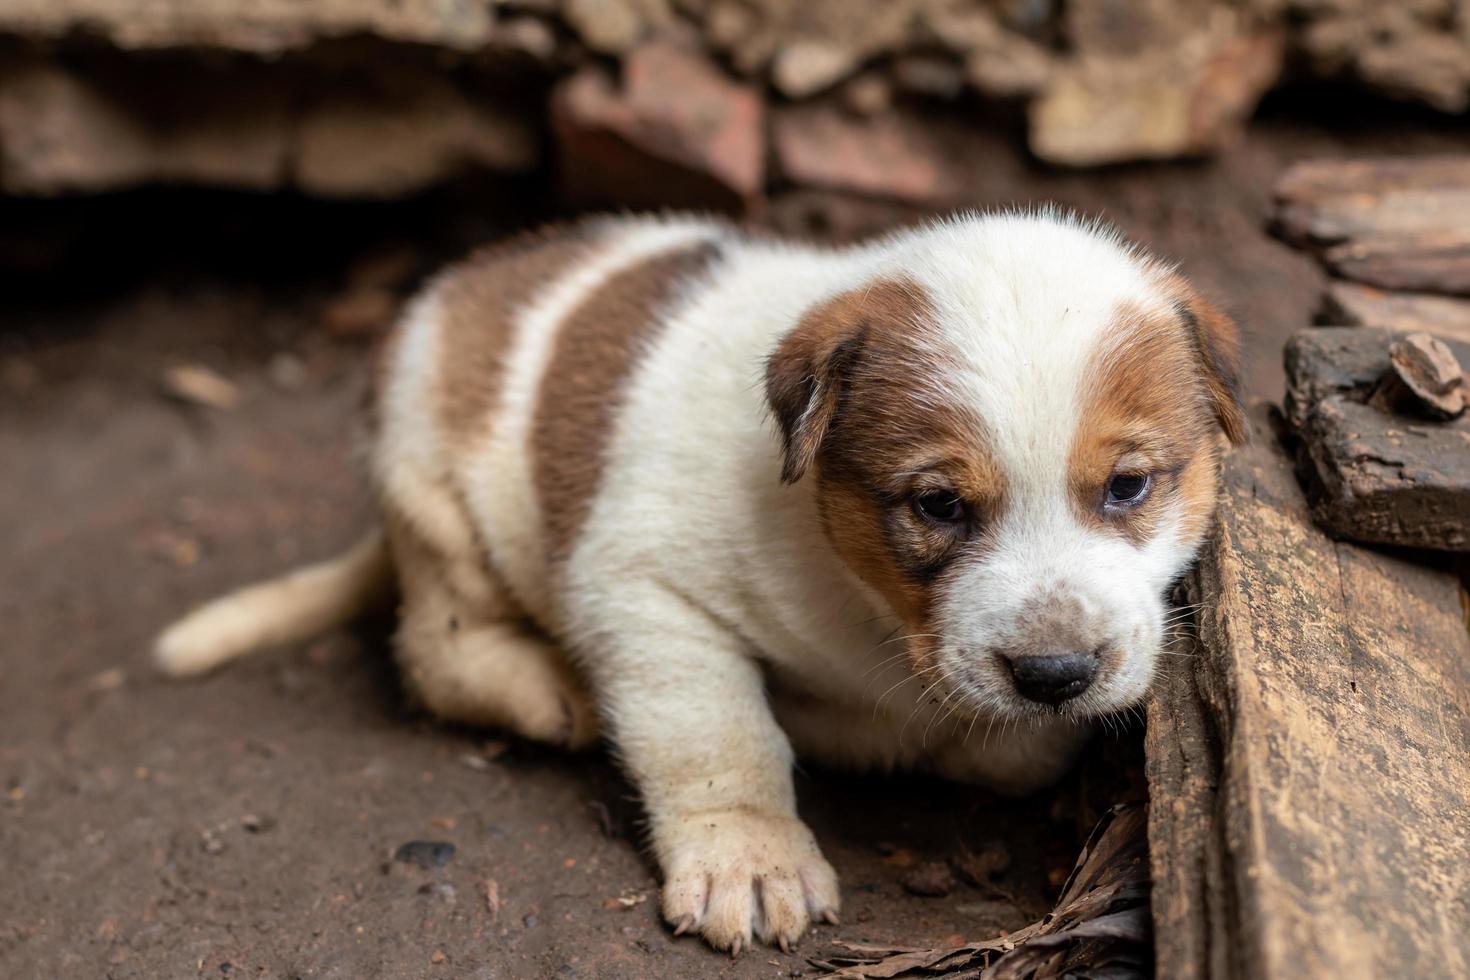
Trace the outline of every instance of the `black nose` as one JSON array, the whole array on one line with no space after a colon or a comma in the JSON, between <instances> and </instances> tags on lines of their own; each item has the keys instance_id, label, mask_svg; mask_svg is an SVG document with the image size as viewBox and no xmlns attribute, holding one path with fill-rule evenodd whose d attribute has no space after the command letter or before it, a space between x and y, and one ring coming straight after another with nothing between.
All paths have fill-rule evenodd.
<instances>
[{"instance_id":1,"label":"black nose","mask_svg":"<svg viewBox=\"0 0 1470 980\"><path fill-rule=\"evenodd\" d=\"M1081 695L1090 685L1097 671L1098 659L1092 652L1074 652L1070 653L1025 656L1006 659L1020 693L1028 699L1045 704L1056 705Z\"/></svg>"}]
</instances>

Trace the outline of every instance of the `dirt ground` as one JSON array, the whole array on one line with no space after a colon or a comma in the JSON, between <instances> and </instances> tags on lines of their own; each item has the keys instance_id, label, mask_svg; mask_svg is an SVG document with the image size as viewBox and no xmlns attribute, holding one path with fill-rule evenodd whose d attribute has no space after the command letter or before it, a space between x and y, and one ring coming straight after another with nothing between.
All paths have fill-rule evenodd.
<instances>
[{"instance_id":1,"label":"dirt ground","mask_svg":"<svg viewBox=\"0 0 1470 980\"><path fill-rule=\"evenodd\" d=\"M318 323L339 281L335 271L260 278L176 259L128 252L101 289L62 279L0 296L0 842L0 977L476 977L799 976L832 938L922 945L1016 928L1045 910L1098 806L1137 790L1136 733L1110 736L1059 790L1018 802L924 779L801 774L800 804L844 882L844 925L821 928L792 955L760 949L731 961L661 927L653 872L640 850L637 802L602 754L572 758L481 733L445 729L407 711L386 660L383 622L326 637L299 650L263 655L198 683L164 684L145 663L150 636L169 619L217 591L342 547L368 519L355 449L366 343L329 339ZM1239 148L1213 163L1068 174L1035 172L1001 139L965 143L977 160L973 205L1052 198L1110 218L1169 256L1248 323L1250 391L1278 397L1280 341L1314 314L1323 277L1313 263L1262 232L1269 182L1291 159L1335 153L1466 150L1470 138L1391 118L1371 126L1301 125L1287 107L1264 121ZM839 238L913 215L895 208L802 193L776 202L770 223ZM1013 865L990 890L960 886L946 898L911 895L901 882L916 866L998 841L1011 853ZM208 363L241 386L241 403L229 412L182 405L160 395L159 376L179 361ZM422 868L392 858L410 841L449 842L456 850L441 867Z\"/></svg>"}]
</instances>

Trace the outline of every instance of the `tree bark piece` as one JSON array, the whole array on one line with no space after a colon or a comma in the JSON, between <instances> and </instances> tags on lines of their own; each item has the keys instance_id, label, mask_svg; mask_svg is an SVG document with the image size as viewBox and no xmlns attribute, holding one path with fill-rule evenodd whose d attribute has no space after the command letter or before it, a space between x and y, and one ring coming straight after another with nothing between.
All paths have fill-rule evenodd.
<instances>
[{"instance_id":1,"label":"tree bark piece","mask_svg":"<svg viewBox=\"0 0 1470 980\"><path fill-rule=\"evenodd\" d=\"M1170 668L1150 707L1149 760L1155 913L1161 976L1228 978L1460 976L1470 971L1470 651L1459 580L1449 573L1331 539L1315 527L1287 457L1260 411L1254 413L1255 442L1228 462L1220 516L1191 585L1201 610L1198 655Z\"/></svg>"},{"instance_id":2,"label":"tree bark piece","mask_svg":"<svg viewBox=\"0 0 1470 980\"><path fill-rule=\"evenodd\" d=\"M1318 249L1323 262L1336 273L1350 279L1387 288L1470 296L1470 155L1420 158L1306 162L1292 167L1276 184L1274 225L1288 241Z\"/></svg>"},{"instance_id":3,"label":"tree bark piece","mask_svg":"<svg viewBox=\"0 0 1470 980\"><path fill-rule=\"evenodd\" d=\"M1470 419L1436 422L1400 417L1368 403L1390 365L1389 346L1400 337L1390 332L1368 328L1318 328L1297 333L1285 348L1288 385L1285 414L1298 440L1298 469L1315 517L1333 535L1367 542L1456 551L1470 550ZM1462 363L1470 356L1470 345L1451 340L1447 346Z\"/></svg>"},{"instance_id":4,"label":"tree bark piece","mask_svg":"<svg viewBox=\"0 0 1470 980\"><path fill-rule=\"evenodd\" d=\"M1464 412L1465 404L1462 368L1446 344L1426 333L1419 332L1407 335L1390 345L1390 367L1372 401L1382 400L1388 406L1440 421L1454 419Z\"/></svg>"}]
</instances>

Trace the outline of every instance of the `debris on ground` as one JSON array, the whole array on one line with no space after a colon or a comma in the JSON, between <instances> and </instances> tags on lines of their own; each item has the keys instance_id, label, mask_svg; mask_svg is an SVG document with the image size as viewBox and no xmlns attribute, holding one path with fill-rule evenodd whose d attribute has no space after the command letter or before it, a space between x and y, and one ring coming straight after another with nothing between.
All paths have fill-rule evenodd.
<instances>
[{"instance_id":1,"label":"debris on ground","mask_svg":"<svg viewBox=\"0 0 1470 980\"><path fill-rule=\"evenodd\" d=\"M275 828L277 821L272 817L250 813L242 815L239 819L241 827L249 833L256 834L265 833Z\"/></svg>"},{"instance_id":2,"label":"debris on ground","mask_svg":"<svg viewBox=\"0 0 1470 980\"><path fill-rule=\"evenodd\" d=\"M231 410L238 405L241 395L237 385L212 369L199 364L183 364L168 368L163 377L163 386L166 393L179 401L223 411Z\"/></svg>"},{"instance_id":3,"label":"debris on ground","mask_svg":"<svg viewBox=\"0 0 1470 980\"><path fill-rule=\"evenodd\" d=\"M994 889L993 878L1003 875L1009 868L1012 860L1009 850L1002 841L988 841L978 852L965 848L950 859L954 869L965 882L973 887L988 889Z\"/></svg>"},{"instance_id":4,"label":"debris on ground","mask_svg":"<svg viewBox=\"0 0 1470 980\"><path fill-rule=\"evenodd\" d=\"M498 918L501 907L500 887L497 881L493 879L485 879L481 884L481 891L487 911L492 921Z\"/></svg>"},{"instance_id":5,"label":"debris on ground","mask_svg":"<svg viewBox=\"0 0 1470 980\"><path fill-rule=\"evenodd\" d=\"M414 865L425 871L443 867L453 858L456 848L454 844L448 842L415 840L403 844L394 852L393 859L399 863Z\"/></svg>"},{"instance_id":6,"label":"debris on ground","mask_svg":"<svg viewBox=\"0 0 1470 980\"><path fill-rule=\"evenodd\" d=\"M938 861L924 862L901 877L900 883L904 890L911 894L923 897L946 897L959 885L959 880L948 864Z\"/></svg>"},{"instance_id":7,"label":"debris on ground","mask_svg":"<svg viewBox=\"0 0 1470 980\"><path fill-rule=\"evenodd\" d=\"M603 909L614 910L627 910L635 908L647 901L649 895L645 892L637 892L625 891L623 894L605 899L602 904Z\"/></svg>"},{"instance_id":8,"label":"debris on ground","mask_svg":"<svg viewBox=\"0 0 1470 980\"><path fill-rule=\"evenodd\" d=\"M809 962L841 980L919 976L982 977L986 980L1043 980L1047 978L1105 976L1115 978L1150 976L1153 955L1149 897L1149 868L1147 854L1147 807L1141 803L1115 806L1098 825L1081 853L1054 909L1036 923L992 939L949 947L925 948L859 944L837 941L840 951Z\"/></svg>"}]
</instances>

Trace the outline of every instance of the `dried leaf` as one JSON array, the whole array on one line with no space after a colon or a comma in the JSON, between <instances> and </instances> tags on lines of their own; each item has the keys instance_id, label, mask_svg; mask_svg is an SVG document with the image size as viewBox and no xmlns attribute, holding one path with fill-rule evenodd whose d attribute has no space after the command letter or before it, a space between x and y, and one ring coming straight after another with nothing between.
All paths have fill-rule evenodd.
<instances>
[{"instance_id":1,"label":"dried leaf","mask_svg":"<svg viewBox=\"0 0 1470 980\"><path fill-rule=\"evenodd\" d=\"M1102 980L1148 977L1153 963L1147 853L1147 810L1141 803L1115 806L1096 826L1079 856L1055 908L1039 921L1004 936L958 947L920 948L836 942L846 953L808 962L843 980L944 976L950 980L1048 980L1063 977Z\"/></svg>"}]
</instances>

